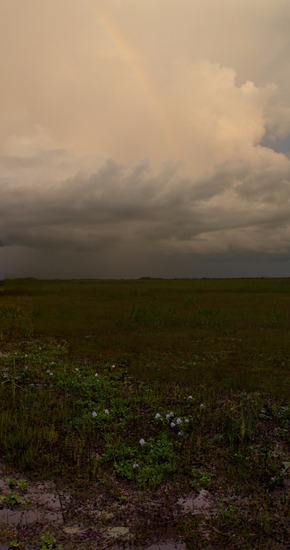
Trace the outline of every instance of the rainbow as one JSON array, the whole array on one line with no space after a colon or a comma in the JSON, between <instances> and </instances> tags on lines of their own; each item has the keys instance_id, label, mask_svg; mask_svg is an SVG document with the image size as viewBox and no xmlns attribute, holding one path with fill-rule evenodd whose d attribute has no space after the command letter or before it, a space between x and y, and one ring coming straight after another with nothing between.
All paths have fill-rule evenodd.
<instances>
[{"instance_id":1,"label":"rainbow","mask_svg":"<svg viewBox=\"0 0 290 550\"><path fill-rule=\"evenodd\" d=\"M114 46L118 50L120 57L127 65L133 74L140 88L143 92L153 111L159 126L161 136L167 146L168 152L172 158L176 159L180 158L179 147L178 143L167 113L161 100L155 88L149 73L146 70L140 58L130 46L123 35L120 30L107 14L102 13L99 17L99 21L108 38Z\"/></svg>"}]
</instances>

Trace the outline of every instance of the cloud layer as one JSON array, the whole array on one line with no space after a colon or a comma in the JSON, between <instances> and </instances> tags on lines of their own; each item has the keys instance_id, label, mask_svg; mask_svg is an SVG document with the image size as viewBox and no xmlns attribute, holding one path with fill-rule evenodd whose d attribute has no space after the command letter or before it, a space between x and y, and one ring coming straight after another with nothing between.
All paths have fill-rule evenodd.
<instances>
[{"instance_id":1,"label":"cloud layer","mask_svg":"<svg viewBox=\"0 0 290 550\"><path fill-rule=\"evenodd\" d=\"M283 253L290 251L290 161L283 155L257 147L257 158L221 164L208 174L194 177L182 172L182 167L173 163L166 163L155 172L145 160L131 168L110 159L88 175L81 168L75 173L77 161L73 159L68 160L66 153L54 151L34 157L2 157L1 203L0 210L2 245L10 246L19 245L37 248L67 248L89 250L113 249L121 243L145 245L164 253L205 253L235 249ZM62 178L60 174L72 165L73 171L70 177Z\"/></svg>"},{"instance_id":2,"label":"cloud layer","mask_svg":"<svg viewBox=\"0 0 290 550\"><path fill-rule=\"evenodd\" d=\"M33 274L38 260L53 253L68 266L72 276L78 272L75 265L79 254L86 255L86 276L96 272L93 267L101 261L109 268L101 273L118 275L118 265L128 265L120 273L130 275L136 259L151 272L151 264L160 262L159 273L173 277L177 272L174 266L186 258L184 275L191 275L189 258L202 258L207 261L234 257L235 261L259 255L286 260L290 258L290 164L288 148L290 129L290 79L286 70L289 62L290 3L286 0L239 0L235 2L206 0L202 3L189 0L122 1L62 0L41 3L31 0L24 3L5 0L0 5L1 32L0 65L5 85L1 91L0 170L0 248L9 250L10 273L17 264L17 273ZM53 276L53 266L46 264L47 276Z\"/></svg>"}]
</instances>

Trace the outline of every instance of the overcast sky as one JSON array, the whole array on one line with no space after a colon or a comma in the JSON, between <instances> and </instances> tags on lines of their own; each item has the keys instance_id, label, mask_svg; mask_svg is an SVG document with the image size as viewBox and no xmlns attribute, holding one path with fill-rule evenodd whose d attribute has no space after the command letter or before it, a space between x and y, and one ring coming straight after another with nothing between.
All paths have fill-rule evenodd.
<instances>
[{"instance_id":1,"label":"overcast sky","mask_svg":"<svg viewBox=\"0 0 290 550\"><path fill-rule=\"evenodd\" d=\"M0 0L0 276L32 276L45 278L162 276L167 277L290 276L290 0Z\"/></svg>"}]
</instances>

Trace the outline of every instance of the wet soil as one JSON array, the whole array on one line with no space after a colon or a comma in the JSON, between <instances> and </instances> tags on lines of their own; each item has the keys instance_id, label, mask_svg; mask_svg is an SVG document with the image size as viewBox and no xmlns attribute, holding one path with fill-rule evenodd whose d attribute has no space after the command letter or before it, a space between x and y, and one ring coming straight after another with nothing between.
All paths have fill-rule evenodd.
<instances>
[{"instance_id":1,"label":"wet soil","mask_svg":"<svg viewBox=\"0 0 290 550\"><path fill-rule=\"evenodd\" d=\"M16 547L22 550L41 550L49 548L56 550L169 550L240 549L286 550L288 546L287 539L283 538L273 546L273 538L269 540L269 546L265 541L251 546L243 546L244 537L239 541L239 535L234 523L236 516L229 517L226 523L214 523L217 518L222 518L222 510L240 509L249 511L251 496L243 500L236 495L225 495L222 489L215 488L194 490L176 485L168 485L154 492L145 490L121 481L112 476L101 480L95 480L86 485L79 479L60 481L28 479L2 465L0 471L0 550L11 550ZM55 538L54 546L42 546L42 537L48 533ZM20 492L21 481L27 479L27 492ZM21 501L11 504L12 495L18 497ZM278 489L284 499L287 487ZM16 541L19 546L10 546L11 541ZM14 481L11 487L11 477ZM190 529L186 533L186 526Z\"/></svg>"},{"instance_id":2,"label":"wet soil","mask_svg":"<svg viewBox=\"0 0 290 550\"><path fill-rule=\"evenodd\" d=\"M210 514L213 510L214 502L209 492L203 490L176 498L175 493L167 489L154 496L149 492L138 490L131 491L113 478L103 490L95 483L85 490L70 483L61 485L50 481L28 481L25 494L18 489L24 477L1 466L0 471L0 493L2 500L0 504L0 550L8 550L11 540L18 540L21 550L35 550L41 547L41 538L46 533L50 533L56 540L55 548L62 544L64 549L97 549L101 550L110 549L134 548L150 550L186 550L186 544L180 539L176 525L180 516L188 514ZM19 502L12 505L8 502L12 495L17 495ZM11 477L15 485L11 487Z\"/></svg>"}]
</instances>

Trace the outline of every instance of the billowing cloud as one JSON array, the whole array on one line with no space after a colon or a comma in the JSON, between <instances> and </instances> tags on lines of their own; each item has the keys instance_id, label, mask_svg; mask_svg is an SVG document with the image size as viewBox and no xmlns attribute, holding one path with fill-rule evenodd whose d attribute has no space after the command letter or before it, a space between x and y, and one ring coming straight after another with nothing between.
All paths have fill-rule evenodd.
<instances>
[{"instance_id":1,"label":"billowing cloud","mask_svg":"<svg viewBox=\"0 0 290 550\"><path fill-rule=\"evenodd\" d=\"M127 274L137 257L143 268L160 262L159 274L175 276L175 264L186 258L183 275L191 275L189 258L248 258L252 255L286 259L290 257L290 146L290 80L286 69L289 59L290 3L286 0L238 0L234 3L228 1L158 0L151 1L113 0L62 0L15 2L4 0L0 7L0 62L2 79L5 85L1 90L0 167L0 244L17 265L25 265L24 273L32 274L38 258L55 254L73 272L78 253L87 258L87 276L94 272L92 266L102 260L107 266L107 276L118 274L118 265L124 264L122 276ZM55 268L46 264L47 274L52 276Z\"/></svg>"},{"instance_id":2,"label":"billowing cloud","mask_svg":"<svg viewBox=\"0 0 290 550\"><path fill-rule=\"evenodd\" d=\"M8 246L22 245L27 247L49 249L59 248L89 250L115 249L119 244L150 245L151 249L175 254L192 252L204 254L216 251L226 251L232 248L238 249L283 253L290 250L290 162L286 156L271 152L268 164L267 158L258 148L256 164L250 160L246 163L239 161L221 165L202 177L184 174L181 167L173 163L164 164L159 171L154 171L146 160L130 168L110 159L89 175L81 171L64 179L57 177L57 172L62 170L67 161L64 151L28 158L2 158L2 166L7 172L1 183L1 200L0 211L2 243ZM20 180L25 170L29 171L30 183Z\"/></svg>"}]
</instances>

